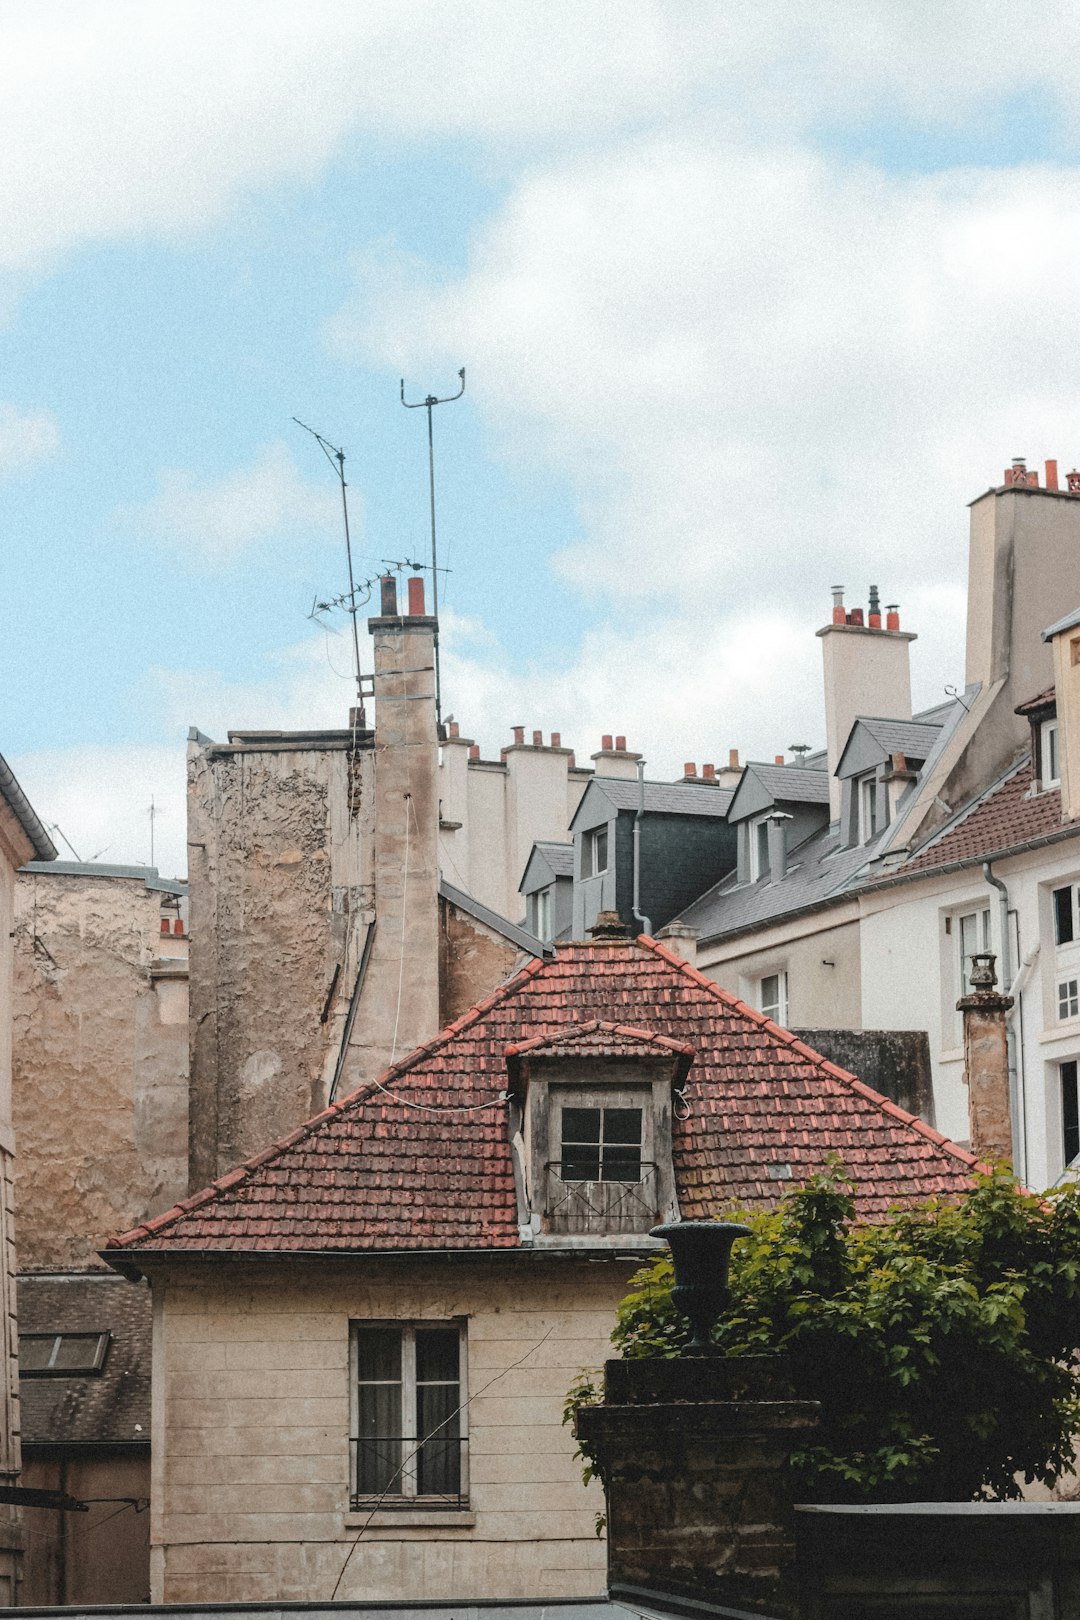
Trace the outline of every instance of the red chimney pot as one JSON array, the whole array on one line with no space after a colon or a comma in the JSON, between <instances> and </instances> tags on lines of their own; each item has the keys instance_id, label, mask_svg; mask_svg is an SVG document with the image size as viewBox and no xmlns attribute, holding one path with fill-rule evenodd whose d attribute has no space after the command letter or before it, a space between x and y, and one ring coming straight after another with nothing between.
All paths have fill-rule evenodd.
<instances>
[{"instance_id":1,"label":"red chimney pot","mask_svg":"<svg viewBox=\"0 0 1080 1620\"><path fill-rule=\"evenodd\" d=\"M697 774L695 762L686 762L684 765L684 778L695 779Z\"/></svg>"},{"instance_id":2,"label":"red chimney pot","mask_svg":"<svg viewBox=\"0 0 1080 1620\"><path fill-rule=\"evenodd\" d=\"M397 582L394 575L389 574L381 577L380 582L380 596L381 616L386 617L396 617L398 613Z\"/></svg>"},{"instance_id":3,"label":"red chimney pot","mask_svg":"<svg viewBox=\"0 0 1080 1620\"><path fill-rule=\"evenodd\" d=\"M739 753L738 749L729 749L728 769L740 769L739 757Z\"/></svg>"},{"instance_id":4,"label":"red chimney pot","mask_svg":"<svg viewBox=\"0 0 1080 1620\"><path fill-rule=\"evenodd\" d=\"M425 602L424 579L419 576L410 576L407 583L408 615L413 616L425 616Z\"/></svg>"},{"instance_id":5,"label":"red chimney pot","mask_svg":"<svg viewBox=\"0 0 1080 1620\"><path fill-rule=\"evenodd\" d=\"M602 751L612 751L613 740L611 734L604 734L602 737Z\"/></svg>"},{"instance_id":6,"label":"red chimney pot","mask_svg":"<svg viewBox=\"0 0 1080 1620\"><path fill-rule=\"evenodd\" d=\"M1045 464L1045 486L1047 490L1057 491L1059 487L1057 461L1056 460L1047 460Z\"/></svg>"},{"instance_id":7,"label":"red chimney pot","mask_svg":"<svg viewBox=\"0 0 1080 1620\"><path fill-rule=\"evenodd\" d=\"M618 752L626 752L626 740L625 736L617 735L615 739L615 747Z\"/></svg>"},{"instance_id":8,"label":"red chimney pot","mask_svg":"<svg viewBox=\"0 0 1080 1620\"><path fill-rule=\"evenodd\" d=\"M173 931L174 935L181 936L184 934L184 924L182 919L178 918L174 920Z\"/></svg>"},{"instance_id":9,"label":"red chimney pot","mask_svg":"<svg viewBox=\"0 0 1080 1620\"><path fill-rule=\"evenodd\" d=\"M524 726L512 726L514 745L520 746L524 744Z\"/></svg>"},{"instance_id":10,"label":"red chimney pot","mask_svg":"<svg viewBox=\"0 0 1080 1620\"><path fill-rule=\"evenodd\" d=\"M704 763L702 770L703 777L707 780L714 781L716 774L716 768L714 763Z\"/></svg>"},{"instance_id":11,"label":"red chimney pot","mask_svg":"<svg viewBox=\"0 0 1080 1620\"><path fill-rule=\"evenodd\" d=\"M542 731L534 730L532 734L532 743L534 747L543 747L543 736Z\"/></svg>"},{"instance_id":12,"label":"red chimney pot","mask_svg":"<svg viewBox=\"0 0 1080 1620\"><path fill-rule=\"evenodd\" d=\"M776 765L785 765L785 757L783 754L779 754L773 757Z\"/></svg>"},{"instance_id":13,"label":"red chimney pot","mask_svg":"<svg viewBox=\"0 0 1080 1620\"><path fill-rule=\"evenodd\" d=\"M864 626L864 612L862 608L853 608L848 614L848 624L861 627Z\"/></svg>"},{"instance_id":14,"label":"red chimney pot","mask_svg":"<svg viewBox=\"0 0 1080 1620\"><path fill-rule=\"evenodd\" d=\"M471 760L480 760L480 748L478 744L473 744L469 746L468 757Z\"/></svg>"},{"instance_id":15,"label":"red chimney pot","mask_svg":"<svg viewBox=\"0 0 1080 1620\"><path fill-rule=\"evenodd\" d=\"M455 721L449 721L449 734L451 738L457 738L459 735L459 723Z\"/></svg>"},{"instance_id":16,"label":"red chimney pot","mask_svg":"<svg viewBox=\"0 0 1080 1620\"><path fill-rule=\"evenodd\" d=\"M553 749L557 749L561 747L561 734L557 732L551 732L551 746Z\"/></svg>"},{"instance_id":17,"label":"red chimney pot","mask_svg":"<svg viewBox=\"0 0 1080 1620\"><path fill-rule=\"evenodd\" d=\"M162 917L160 924L160 932L163 934L169 934L170 930L170 923L168 917Z\"/></svg>"},{"instance_id":18,"label":"red chimney pot","mask_svg":"<svg viewBox=\"0 0 1080 1620\"><path fill-rule=\"evenodd\" d=\"M887 609L886 622L886 628L890 631L899 631L900 627L899 609L895 606L889 606Z\"/></svg>"}]
</instances>

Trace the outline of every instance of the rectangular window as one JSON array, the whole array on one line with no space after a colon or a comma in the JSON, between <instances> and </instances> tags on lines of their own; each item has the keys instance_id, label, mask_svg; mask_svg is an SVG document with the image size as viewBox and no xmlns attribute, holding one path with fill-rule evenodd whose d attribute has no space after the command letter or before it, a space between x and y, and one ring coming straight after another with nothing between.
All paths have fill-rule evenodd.
<instances>
[{"instance_id":1,"label":"rectangular window","mask_svg":"<svg viewBox=\"0 0 1080 1620\"><path fill-rule=\"evenodd\" d=\"M537 891L534 897L535 905L535 917L534 930L537 937L542 941L546 942L551 939L553 931L553 919L552 892L550 888Z\"/></svg>"},{"instance_id":2,"label":"rectangular window","mask_svg":"<svg viewBox=\"0 0 1080 1620\"><path fill-rule=\"evenodd\" d=\"M768 874L770 867L768 840L768 820L764 817L756 822L752 822L748 829L750 869L750 881L754 882Z\"/></svg>"},{"instance_id":3,"label":"rectangular window","mask_svg":"<svg viewBox=\"0 0 1080 1620\"><path fill-rule=\"evenodd\" d=\"M1078 980L1074 978L1059 983L1057 988L1058 998L1058 1017L1063 1020L1080 1016L1080 997L1078 997Z\"/></svg>"},{"instance_id":4,"label":"rectangular window","mask_svg":"<svg viewBox=\"0 0 1080 1620\"><path fill-rule=\"evenodd\" d=\"M353 1324L355 1382L352 1505L378 1500L389 1506L405 1506L415 1503L463 1506L467 1495L464 1482L463 1327L457 1324Z\"/></svg>"},{"instance_id":5,"label":"rectangular window","mask_svg":"<svg viewBox=\"0 0 1080 1620\"><path fill-rule=\"evenodd\" d=\"M779 1025L786 1026L788 1015L788 975L784 971L765 976L759 981L759 1010Z\"/></svg>"},{"instance_id":6,"label":"rectangular window","mask_svg":"<svg viewBox=\"0 0 1080 1620\"><path fill-rule=\"evenodd\" d=\"M990 950L990 909L985 909L960 915L957 921L960 994L964 996L971 994L972 989L970 977L973 955Z\"/></svg>"},{"instance_id":7,"label":"rectangular window","mask_svg":"<svg viewBox=\"0 0 1080 1620\"><path fill-rule=\"evenodd\" d=\"M879 830L877 782L874 775L859 779L859 841L864 843L875 837Z\"/></svg>"},{"instance_id":8,"label":"rectangular window","mask_svg":"<svg viewBox=\"0 0 1080 1620\"><path fill-rule=\"evenodd\" d=\"M1060 945L1072 942L1075 937L1074 914L1074 887L1069 885L1053 891L1054 924L1055 928L1055 943Z\"/></svg>"},{"instance_id":9,"label":"rectangular window","mask_svg":"<svg viewBox=\"0 0 1080 1620\"><path fill-rule=\"evenodd\" d=\"M1078 1095L1077 1060L1068 1060L1059 1065L1061 1088L1064 1165L1068 1167L1080 1152L1080 1099Z\"/></svg>"},{"instance_id":10,"label":"rectangular window","mask_svg":"<svg viewBox=\"0 0 1080 1620\"><path fill-rule=\"evenodd\" d=\"M1055 719L1043 722L1040 728L1040 775L1041 785L1046 788L1058 785L1060 780L1058 741L1058 723Z\"/></svg>"},{"instance_id":11,"label":"rectangular window","mask_svg":"<svg viewBox=\"0 0 1080 1620\"><path fill-rule=\"evenodd\" d=\"M58 1377L96 1373L102 1369L111 1337L108 1332L94 1333L23 1334L19 1336L19 1373L21 1377Z\"/></svg>"},{"instance_id":12,"label":"rectangular window","mask_svg":"<svg viewBox=\"0 0 1080 1620\"><path fill-rule=\"evenodd\" d=\"M582 861L582 878L590 878L606 872L608 864L608 827L604 825L587 831L583 836Z\"/></svg>"},{"instance_id":13,"label":"rectangular window","mask_svg":"<svg viewBox=\"0 0 1080 1620\"><path fill-rule=\"evenodd\" d=\"M642 1167L642 1108L563 1106L562 1112L560 1177L565 1182L640 1182Z\"/></svg>"}]
</instances>

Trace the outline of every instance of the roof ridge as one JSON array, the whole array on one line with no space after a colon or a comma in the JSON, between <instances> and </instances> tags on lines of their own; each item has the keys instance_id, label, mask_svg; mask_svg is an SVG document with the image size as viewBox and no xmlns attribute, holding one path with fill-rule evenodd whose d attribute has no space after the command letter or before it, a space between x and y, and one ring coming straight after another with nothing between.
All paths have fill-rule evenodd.
<instances>
[{"instance_id":1,"label":"roof ridge","mask_svg":"<svg viewBox=\"0 0 1080 1620\"><path fill-rule=\"evenodd\" d=\"M650 936L641 935L638 942L650 947L680 968L723 1001L747 1014L790 1048L816 1064L825 1072L873 1102L885 1113L912 1128L938 1148L960 1159L968 1167L989 1173L989 1167L969 1151L945 1136L918 1116L911 1114L853 1074L830 1061L794 1034L732 994Z\"/></svg>"}]
</instances>

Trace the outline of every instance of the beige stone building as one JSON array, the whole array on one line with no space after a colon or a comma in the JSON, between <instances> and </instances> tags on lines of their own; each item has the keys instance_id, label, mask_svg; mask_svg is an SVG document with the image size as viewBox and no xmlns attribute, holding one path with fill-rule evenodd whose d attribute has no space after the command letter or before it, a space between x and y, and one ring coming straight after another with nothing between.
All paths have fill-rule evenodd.
<instances>
[{"instance_id":1,"label":"beige stone building","mask_svg":"<svg viewBox=\"0 0 1080 1620\"><path fill-rule=\"evenodd\" d=\"M11 1486L18 1480L21 1466L20 1425L18 1414L16 1260L14 1221L14 1178L15 1140L12 1118L13 987L15 918L15 873L28 859L51 860L57 853L46 831L5 760L0 755L0 1484ZM0 1604L10 1606L16 1602L23 1537L14 1507L0 1504Z\"/></svg>"},{"instance_id":2,"label":"beige stone building","mask_svg":"<svg viewBox=\"0 0 1080 1620\"><path fill-rule=\"evenodd\" d=\"M443 1034L205 1189L111 1244L105 1253L120 1272L151 1279L154 1301L152 1589L155 1602L389 1600L590 1596L604 1587L604 1551L593 1530L601 1493L583 1486L561 1407L577 1372L603 1362L616 1306L656 1220L772 1203L785 1182L822 1169L838 1149L859 1183L862 1212L967 1186L973 1160L650 941L633 942L616 931L527 966Z\"/></svg>"}]
</instances>

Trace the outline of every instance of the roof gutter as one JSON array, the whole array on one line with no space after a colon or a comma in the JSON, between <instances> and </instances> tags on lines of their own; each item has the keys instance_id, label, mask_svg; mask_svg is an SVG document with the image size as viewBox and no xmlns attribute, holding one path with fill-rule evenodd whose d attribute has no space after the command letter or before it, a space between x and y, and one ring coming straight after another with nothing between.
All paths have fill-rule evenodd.
<instances>
[{"instance_id":1,"label":"roof gutter","mask_svg":"<svg viewBox=\"0 0 1080 1620\"><path fill-rule=\"evenodd\" d=\"M7 801L32 845L38 859L49 861L55 860L58 853L43 825L4 758L0 754L0 793Z\"/></svg>"},{"instance_id":2,"label":"roof gutter","mask_svg":"<svg viewBox=\"0 0 1080 1620\"><path fill-rule=\"evenodd\" d=\"M627 1238L625 1242L603 1246L558 1247L514 1242L505 1246L454 1250L442 1249L357 1250L313 1249L250 1250L230 1249L99 1249L99 1256L111 1269L130 1280L142 1280L147 1274L142 1266L190 1262L200 1263L303 1262L353 1263L392 1262L454 1263L528 1259L533 1262L543 1260L614 1261L637 1265L662 1251L662 1244L655 1240Z\"/></svg>"}]
</instances>

